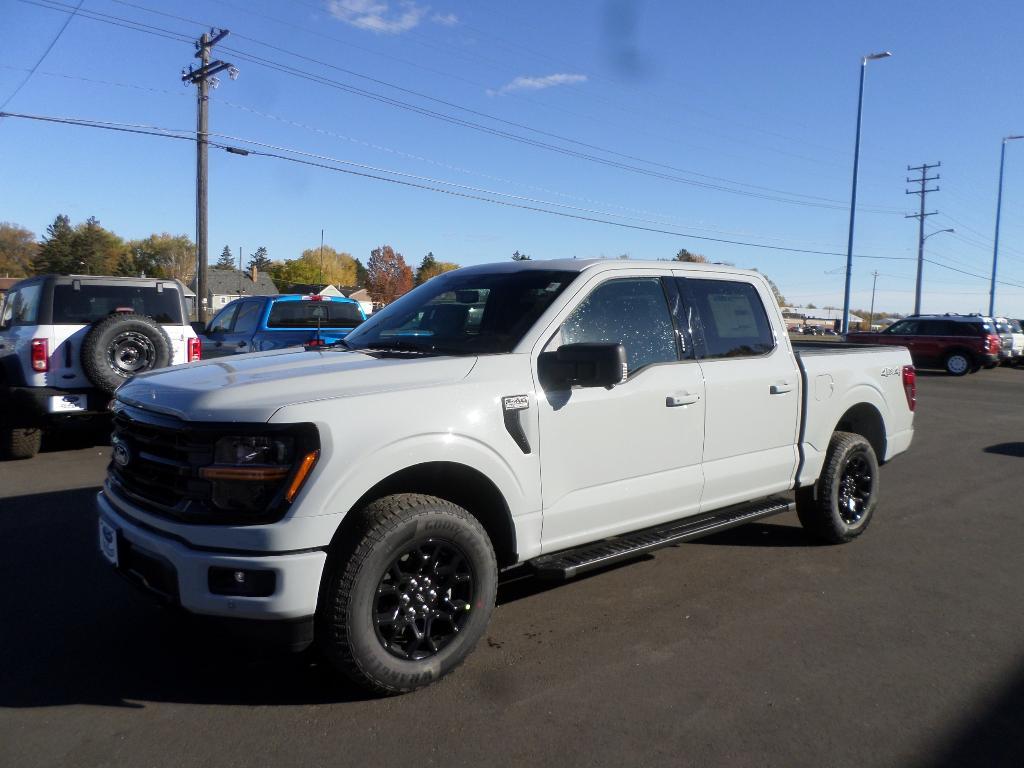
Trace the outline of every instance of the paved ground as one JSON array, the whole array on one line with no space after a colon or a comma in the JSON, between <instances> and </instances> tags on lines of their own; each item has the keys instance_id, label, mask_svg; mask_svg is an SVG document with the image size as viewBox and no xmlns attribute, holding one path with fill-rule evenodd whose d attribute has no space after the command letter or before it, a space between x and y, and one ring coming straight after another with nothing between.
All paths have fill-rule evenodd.
<instances>
[{"instance_id":1,"label":"paved ground","mask_svg":"<svg viewBox=\"0 0 1024 768\"><path fill-rule=\"evenodd\" d=\"M961 379L930 376L921 381L918 432L912 452L883 470L884 503L865 537L845 547L812 547L790 516L754 524L552 589L524 582L505 586L487 638L454 677L416 694L389 700L365 700L309 657L266 656L216 643L156 608L106 570L94 552L94 496L107 449L76 447L0 468L0 766L333 766L526 765L1022 766L1024 756L1024 371L999 370Z\"/></svg>"}]
</instances>

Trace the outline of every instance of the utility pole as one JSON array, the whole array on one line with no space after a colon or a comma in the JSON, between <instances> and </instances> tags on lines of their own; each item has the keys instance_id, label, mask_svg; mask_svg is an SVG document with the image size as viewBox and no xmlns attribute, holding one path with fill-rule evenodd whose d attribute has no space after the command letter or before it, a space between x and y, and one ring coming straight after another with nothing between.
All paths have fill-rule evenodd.
<instances>
[{"instance_id":1,"label":"utility pole","mask_svg":"<svg viewBox=\"0 0 1024 768\"><path fill-rule=\"evenodd\" d=\"M868 332L871 331L873 324L873 319L875 300L875 292L877 281L879 274L877 270L872 273L873 279L871 306L869 314Z\"/></svg>"},{"instance_id":2,"label":"utility pole","mask_svg":"<svg viewBox=\"0 0 1024 768\"><path fill-rule=\"evenodd\" d=\"M197 146L196 209L197 284L196 285L198 320L205 323L207 319L208 219L208 123L209 89L218 85L215 75L227 70L232 80L237 78L238 70L231 64L219 60L211 62L211 49L230 33L225 29L211 29L210 33L204 33L196 43L196 56L202 64L197 70L191 65L182 72L182 82L197 85L197 119L196 142Z\"/></svg>"},{"instance_id":3,"label":"utility pole","mask_svg":"<svg viewBox=\"0 0 1024 768\"><path fill-rule=\"evenodd\" d=\"M916 179L907 178L907 183L921 185L919 190L906 190L906 194L915 194L920 196L920 213L908 215L904 218L917 218L919 222L919 241L914 313L916 315L921 313L921 302L924 243L925 239L924 228L924 221L927 216L935 215L938 211L925 212L927 193L940 191L938 185L930 189L926 187L927 182L940 179L939 173L932 177L927 176L928 170L942 166L940 162L933 164L923 164L917 167L908 166L907 171L921 171L920 178Z\"/></svg>"}]
</instances>

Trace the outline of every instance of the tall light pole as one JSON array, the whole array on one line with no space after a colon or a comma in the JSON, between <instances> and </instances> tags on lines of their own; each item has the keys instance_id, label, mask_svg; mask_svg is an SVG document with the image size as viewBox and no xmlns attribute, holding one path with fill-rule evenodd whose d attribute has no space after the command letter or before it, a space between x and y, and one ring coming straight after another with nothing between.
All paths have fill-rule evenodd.
<instances>
[{"instance_id":1,"label":"tall light pole","mask_svg":"<svg viewBox=\"0 0 1024 768\"><path fill-rule=\"evenodd\" d=\"M951 233L956 231L952 228L947 228L930 233L920 238L919 249L918 267L915 294L915 301L914 314L918 316L921 312L922 279L924 258L924 244L926 240L932 236L942 233Z\"/></svg>"},{"instance_id":2,"label":"tall light pole","mask_svg":"<svg viewBox=\"0 0 1024 768\"><path fill-rule=\"evenodd\" d=\"M1001 146L999 176L995 230L992 275L990 289L989 316L994 316L994 309L998 255L1001 208L1006 143L1013 140L1024 139L1024 135L1012 135L1003 138Z\"/></svg>"},{"instance_id":3,"label":"tall light pole","mask_svg":"<svg viewBox=\"0 0 1024 768\"><path fill-rule=\"evenodd\" d=\"M843 314L841 332L845 335L849 329L850 298L852 271L853 245L859 158L864 83L867 61L886 58L892 55L889 51L863 55L860 74L855 145L848 244Z\"/></svg>"}]
</instances>

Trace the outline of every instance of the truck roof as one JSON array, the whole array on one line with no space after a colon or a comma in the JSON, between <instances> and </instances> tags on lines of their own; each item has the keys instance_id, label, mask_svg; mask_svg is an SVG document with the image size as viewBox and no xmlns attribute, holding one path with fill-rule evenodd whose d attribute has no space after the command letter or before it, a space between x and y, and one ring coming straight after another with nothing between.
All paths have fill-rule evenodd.
<instances>
[{"instance_id":1,"label":"truck roof","mask_svg":"<svg viewBox=\"0 0 1024 768\"><path fill-rule=\"evenodd\" d=\"M666 260L600 259L565 259L535 260L531 259L522 261L508 261L462 267L463 270L478 272L512 272L522 270L537 269L579 272L595 270L610 271L638 268L654 268L663 269L668 267L686 270L724 272L754 276L761 274L755 270L741 269L730 265L711 263L682 262Z\"/></svg>"}]
</instances>

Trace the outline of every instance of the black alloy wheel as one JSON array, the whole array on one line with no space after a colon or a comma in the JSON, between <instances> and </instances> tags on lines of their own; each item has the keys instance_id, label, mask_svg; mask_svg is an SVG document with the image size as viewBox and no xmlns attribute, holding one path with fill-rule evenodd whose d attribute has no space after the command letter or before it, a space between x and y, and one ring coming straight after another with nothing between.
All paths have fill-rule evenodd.
<instances>
[{"instance_id":1,"label":"black alloy wheel","mask_svg":"<svg viewBox=\"0 0 1024 768\"><path fill-rule=\"evenodd\" d=\"M474 576L470 563L459 547L450 541L432 538L412 545L393 560L384 573L377 587L373 610L376 634L383 647L398 658L417 661L430 657L445 648L465 627L474 601Z\"/></svg>"},{"instance_id":2,"label":"black alloy wheel","mask_svg":"<svg viewBox=\"0 0 1024 768\"><path fill-rule=\"evenodd\" d=\"M847 525L854 525L862 519L870 501L874 485L873 476L870 465L862 453L854 453L848 460L841 476L838 496L840 517Z\"/></svg>"}]
</instances>

